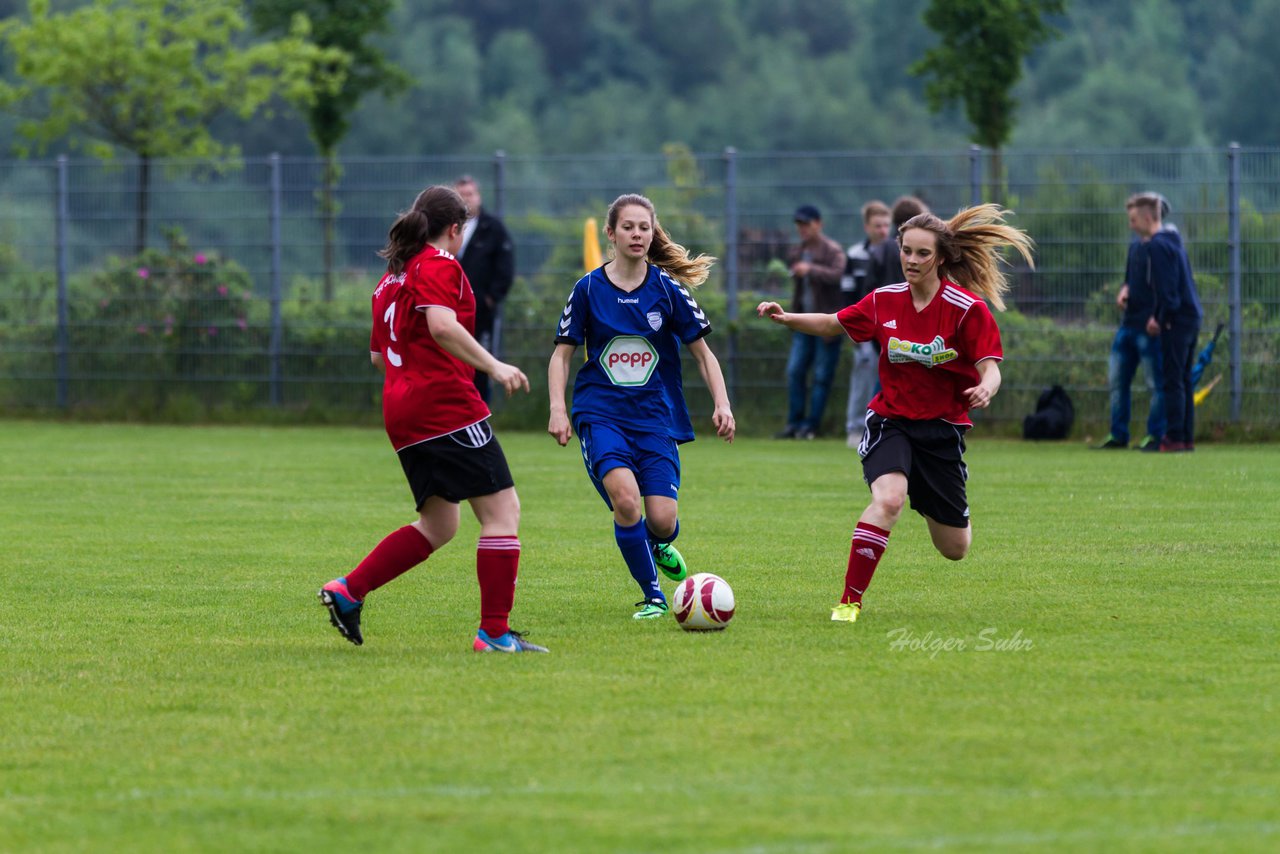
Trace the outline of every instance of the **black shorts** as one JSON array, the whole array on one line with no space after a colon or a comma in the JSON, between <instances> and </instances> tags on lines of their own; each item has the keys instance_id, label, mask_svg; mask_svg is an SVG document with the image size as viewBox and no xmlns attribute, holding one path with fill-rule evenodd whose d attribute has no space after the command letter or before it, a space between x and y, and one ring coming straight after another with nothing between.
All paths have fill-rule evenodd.
<instances>
[{"instance_id":1,"label":"black shorts","mask_svg":"<svg viewBox=\"0 0 1280 854\"><path fill-rule=\"evenodd\" d=\"M419 510L430 497L437 496L454 503L470 498L496 493L514 485L505 456L489 423L485 420L452 433L402 448L398 455L415 500L415 508Z\"/></svg>"},{"instance_id":2,"label":"black shorts","mask_svg":"<svg viewBox=\"0 0 1280 854\"><path fill-rule=\"evenodd\" d=\"M869 485L882 475L895 471L904 473L908 479L908 495L913 510L946 526L965 528L970 524L966 492L967 469L963 460L966 428L940 420L919 421L888 419L868 411L865 431L859 450L862 460L864 479Z\"/></svg>"}]
</instances>

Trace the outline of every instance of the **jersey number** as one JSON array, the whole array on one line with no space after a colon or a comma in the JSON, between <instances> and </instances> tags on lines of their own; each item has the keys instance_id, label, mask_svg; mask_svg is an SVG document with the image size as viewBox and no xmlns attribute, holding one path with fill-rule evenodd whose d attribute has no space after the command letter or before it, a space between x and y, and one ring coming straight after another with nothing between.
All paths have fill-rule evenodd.
<instances>
[{"instance_id":1,"label":"jersey number","mask_svg":"<svg viewBox=\"0 0 1280 854\"><path fill-rule=\"evenodd\" d=\"M392 302L385 311L383 317L384 321L388 324L390 337L391 341L397 341L397 337L394 331L395 302ZM398 367L402 366L403 362L402 357L389 346L386 349L386 360L392 365Z\"/></svg>"}]
</instances>

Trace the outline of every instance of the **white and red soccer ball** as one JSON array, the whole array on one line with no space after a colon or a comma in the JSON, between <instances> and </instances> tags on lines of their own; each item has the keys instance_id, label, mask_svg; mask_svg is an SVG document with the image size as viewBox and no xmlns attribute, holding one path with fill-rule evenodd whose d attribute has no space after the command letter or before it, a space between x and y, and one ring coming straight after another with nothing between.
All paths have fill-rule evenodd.
<instances>
[{"instance_id":1,"label":"white and red soccer ball","mask_svg":"<svg viewBox=\"0 0 1280 854\"><path fill-rule=\"evenodd\" d=\"M673 610L676 620L683 629L693 631L723 630L736 611L733 591L724 579L710 573L698 573L681 581L675 591L673 599Z\"/></svg>"}]
</instances>

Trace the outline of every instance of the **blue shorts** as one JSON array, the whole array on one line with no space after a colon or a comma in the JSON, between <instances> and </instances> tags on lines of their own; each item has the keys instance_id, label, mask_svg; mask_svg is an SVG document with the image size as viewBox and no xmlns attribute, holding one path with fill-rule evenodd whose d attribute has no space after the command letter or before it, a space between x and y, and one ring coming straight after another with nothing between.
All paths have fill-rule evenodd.
<instances>
[{"instance_id":1,"label":"blue shorts","mask_svg":"<svg viewBox=\"0 0 1280 854\"><path fill-rule=\"evenodd\" d=\"M635 474L641 496L663 496L677 500L680 483L680 463L677 443L669 435L653 433L628 433L611 424L598 422L583 422L576 426L583 459L593 484L609 508L613 509L602 479L609 471L620 467L629 469Z\"/></svg>"}]
</instances>

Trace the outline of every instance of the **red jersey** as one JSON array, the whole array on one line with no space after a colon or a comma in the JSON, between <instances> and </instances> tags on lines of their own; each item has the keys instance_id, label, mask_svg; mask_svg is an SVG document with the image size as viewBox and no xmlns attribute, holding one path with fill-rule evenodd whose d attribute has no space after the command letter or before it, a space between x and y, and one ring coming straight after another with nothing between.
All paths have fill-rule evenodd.
<instances>
[{"instance_id":1,"label":"red jersey","mask_svg":"<svg viewBox=\"0 0 1280 854\"><path fill-rule=\"evenodd\" d=\"M475 299L471 287L457 259L429 245L407 263L403 274L386 273L372 295L373 326L370 342L370 350L383 356L386 367L383 396L383 415L388 436L396 450L459 430L485 419L491 414L474 385L474 369L442 348L431 335L425 311L429 307L439 306L453 311L464 328L473 335L475 328Z\"/></svg>"},{"instance_id":2,"label":"red jersey","mask_svg":"<svg viewBox=\"0 0 1280 854\"><path fill-rule=\"evenodd\" d=\"M980 383L975 364L986 358L1003 359L999 330L987 305L980 297L944 279L936 295L922 311L915 311L908 283L885 286L874 291L854 305L842 309L836 316L853 341L875 340L880 346L879 375L882 388L868 406L882 417L915 420L941 419L960 426L972 426L964 391Z\"/></svg>"}]
</instances>

